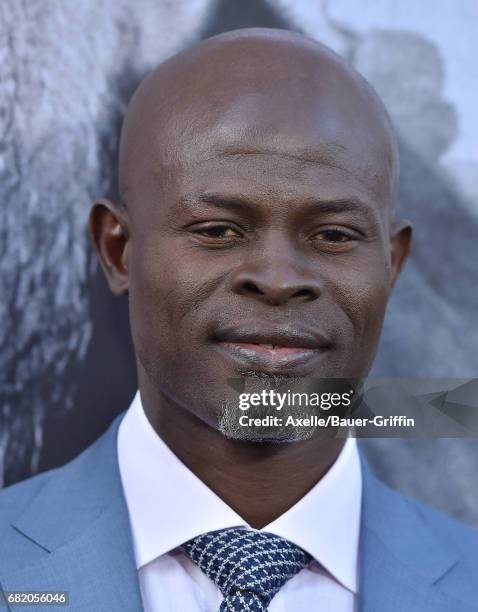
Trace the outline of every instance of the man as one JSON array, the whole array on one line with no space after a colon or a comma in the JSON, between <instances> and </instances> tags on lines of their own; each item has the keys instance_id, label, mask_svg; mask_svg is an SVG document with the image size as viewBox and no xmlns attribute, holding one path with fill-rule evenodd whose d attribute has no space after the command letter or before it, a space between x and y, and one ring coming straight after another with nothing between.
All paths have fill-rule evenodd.
<instances>
[{"instance_id":1,"label":"man","mask_svg":"<svg viewBox=\"0 0 478 612\"><path fill-rule=\"evenodd\" d=\"M394 202L397 177L397 147L388 115L369 85L329 49L294 33L270 30L240 30L209 39L167 60L141 84L129 107L122 132L119 166L121 202L98 199L89 216L91 235L112 292L129 294L131 324L140 389L126 415L118 417L105 435L70 464L5 490L0 497L0 585L4 591L69 591L71 611L265 610L407 611L462 612L476 610L478 537L471 530L382 486L360 460L354 441L320 434L315 427L239 426L237 382L257 392L288 383L299 387L310 380L366 377L373 360L389 295L410 248L410 224L395 219ZM261 404L251 414L260 419L267 412Z\"/></svg>"}]
</instances>

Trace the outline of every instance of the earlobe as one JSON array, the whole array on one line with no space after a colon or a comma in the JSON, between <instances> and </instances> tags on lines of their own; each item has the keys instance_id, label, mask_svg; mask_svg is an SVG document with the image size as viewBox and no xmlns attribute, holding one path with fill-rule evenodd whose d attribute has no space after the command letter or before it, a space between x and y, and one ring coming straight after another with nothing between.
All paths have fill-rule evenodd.
<instances>
[{"instance_id":1,"label":"earlobe","mask_svg":"<svg viewBox=\"0 0 478 612\"><path fill-rule=\"evenodd\" d=\"M392 225L391 232L391 263L392 267L391 274L393 287L407 258L410 254L412 241L412 224L407 220L395 220Z\"/></svg>"},{"instance_id":2,"label":"earlobe","mask_svg":"<svg viewBox=\"0 0 478 612\"><path fill-rule=\"evenodd\" d=\"M98 256L111 291L117 295L128 293L129 281L128 256L129 244L129 226L127 213L111 201L102 198L95 201L90 211L89 220L89 234Z\"/></svg>"}]
</instances>

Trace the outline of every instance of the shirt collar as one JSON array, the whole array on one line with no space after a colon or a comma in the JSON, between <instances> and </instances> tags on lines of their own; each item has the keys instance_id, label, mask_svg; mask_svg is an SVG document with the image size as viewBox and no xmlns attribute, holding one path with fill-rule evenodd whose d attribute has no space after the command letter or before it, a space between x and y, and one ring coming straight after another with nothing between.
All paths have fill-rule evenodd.
<instances>
[{"instance_id":1,"label":"shirt collar","mask_svg":"<svg viewBox=\"0 0 478 612\"><path fill-rule=\"evenodd\" d=\"M305 550L338 581L355 594L358 592L358 548L360 528L362 485L361 467L355 438L348 438L340 454L329 470L313 488L293 506L263 529L293 542Z\"/></svg>"},{"instance_id":2,"label":"shirt collar","mask_svg":"<svg viewBox=\"0 0 478 612\"><path fill-rule=\"evenodd\" d=\"M120 425L118 435L118 458L122 483L131 524L136 562L138 569L160 556L174 549L199 534L231 527L251 528L247 523L184 465L155 432L144 412L138 391ZM334 464L319 482L296 504L262 530L285 538L303 548L337 580L354 593L358 590L357 566L362 486L360 463L355 439L349 438Z\"/></svg>"}]
</instances>

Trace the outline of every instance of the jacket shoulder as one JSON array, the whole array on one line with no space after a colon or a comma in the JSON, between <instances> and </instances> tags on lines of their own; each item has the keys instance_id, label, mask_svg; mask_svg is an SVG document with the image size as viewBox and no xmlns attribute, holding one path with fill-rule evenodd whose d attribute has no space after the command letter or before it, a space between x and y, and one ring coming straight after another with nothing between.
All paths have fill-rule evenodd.
<instances>
[{"instance_id":1,"label":"jacket shoulder","mask_svg":"<svg viewBox=\"0 0 478 612\"><path fill-rule=\"evenodd\" d=\"M116 451L116 435L119 424L124 413L121 413L98 439L69 462L62 466L34 476L0 491L0 571L5 566L12 570L39 559L73 538L114 502L122 501L122 493Z\"/></svg>"},{"instance_id":2,"label":"jacket shoulder","mask_svg":"<svg viewBox=\"0 0 478 612\"><path fill-rule=\"evenodd\" d=\"M407 498L409 504L411 504L422 520L435 535L448 546L455 551L462 561L473 570L478 579L478 529L462 522L452 517L437 509L431 507L421 502Z\"/></svg>"},{"instance_id":3,"label":"jacket shoulder","mask_svg":"<svg viewBox=\"0 0 478 612\"><path fill-rule=\"evenodd\" d=\"M415 575L454 594L463 598L476 599L478 592L478 531L443 512L390 487L377 478L362 456L363 492L362 515L362 546L366 551L367 560L372 562L378 548L390 555Z\"/></svg>"},{"instance_id":4,"label":"jacket shoulder","mask_svg":"<svg viewBox=\"0 0 478 612\"><path fill-rule=\"evenodd\" d=\"M476 582L478 578L478 530L474 527L454 518L442 511L394 489L379 480L380 493L387 498L387 507L392 509L388 518L388 528L402 534L401 541L406 540L412 549L412 539L415 543L420 539L426 542L434 541L440 543L440 548L452 552L458 562L454 570L459 572L463 570L473 576Z\"/></svg>"},{"instance_id":5,"label":"jacket shoulder","mask_svg":"<svg viewBox=\"0 0 478 612\"><path fill-rule=\"evenodd\" d=\"M99 474L110 469L112 464L116 464L116 436L119 425L125 413L121 412L102 435L70 461L61 466L47 471L0 490L0 527L14 517L20 515L22 510L26 508L31 500L38 496L43 488L51 483L57 483L50 488L60 498L64 499L64 486L69 485L74 489L70 493L76 492L75 486L81 485L90 480L92 473Z\"/></svg>"},{"instance_id":6,"label":"jacket shoulder","mask_svg":"<svg viewBox=\"0 0 478 612\"><path fill-rule=\"evenodd\" d=\"M24 559L29 558L33 560L41 556L42 550L20 534L13 525L16 520L25 511L47 483L58 470L58 468L40 474L0 490L0 567L4 567L7 563L13 567L22 563Z\"/></svg>"},{"instance_id":7,"label":"jacket shoulder","mask_svg":"<svg viewBox=\"0 0 478 612\"><path fill-rule=\"evenodd\" d=\"M9 524L29 503L37 494L54 474L61 468L56 468L31 477L17 483L4 488L0 490L0 530L5 524Z\"/></svg>"}]
</instances>

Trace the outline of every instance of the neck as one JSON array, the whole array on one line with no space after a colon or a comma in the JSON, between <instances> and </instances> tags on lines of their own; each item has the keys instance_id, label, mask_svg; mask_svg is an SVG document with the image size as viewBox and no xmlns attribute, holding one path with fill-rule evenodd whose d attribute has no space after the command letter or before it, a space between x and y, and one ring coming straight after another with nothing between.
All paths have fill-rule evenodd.
<instances>
[{"instance_id":1,"label":"neck","mask_svg":"<svg viewBox=\"0 0 478 612\"><path fill-rule=\"evenodd\" d=\"M308 440L288 443L262 443L238 441L225 438L219 431L163 396L159 397L141 386L141 395L146 416L156 432L182 462L215 493L253 527L259 529L269 524L295 504L320 480L333 464L345 443L344 439L312 438Z\"/></svg>"}]
</instances>

